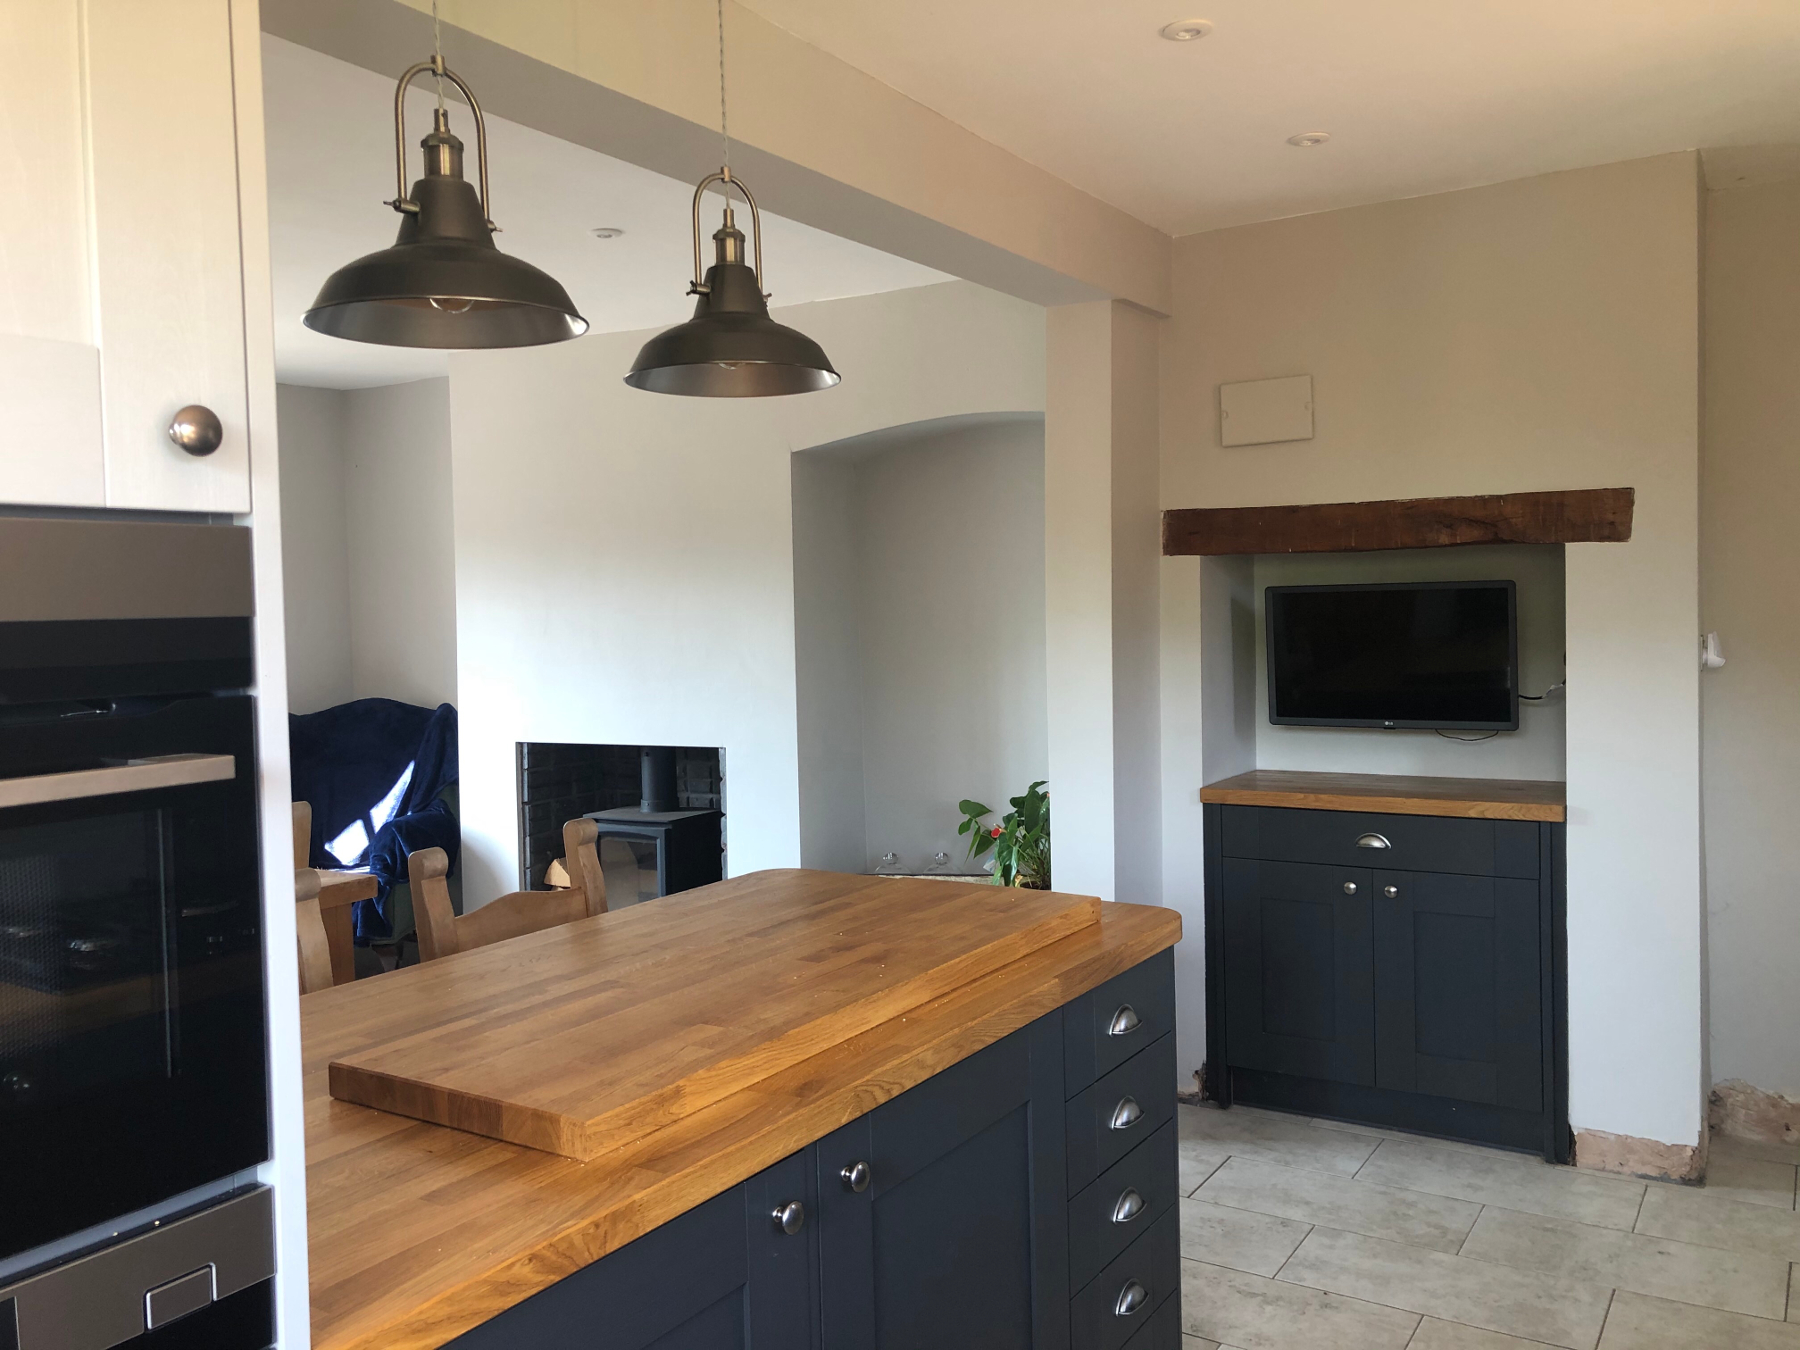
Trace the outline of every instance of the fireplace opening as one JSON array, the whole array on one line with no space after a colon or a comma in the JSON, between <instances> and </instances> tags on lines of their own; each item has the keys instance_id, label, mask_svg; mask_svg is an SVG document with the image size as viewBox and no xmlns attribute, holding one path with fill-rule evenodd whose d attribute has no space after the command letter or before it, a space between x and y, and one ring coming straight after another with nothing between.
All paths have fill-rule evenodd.
<instances>
[{"instance_id":1,"label":"fireplace opening","mask_svg":"<svg viewBox=\"0 0 1800 1350\"><path fill-rule=\"evenodd\" d=\"M615 909L718 881L724 876L722 752L719 748L551 743L518 743L519 860L522 890L548 886L551 865L563 856L561 830L565 821L586 815L599 827L598 851L607 886L609 908Z\"/></svg>"}]
</instances>

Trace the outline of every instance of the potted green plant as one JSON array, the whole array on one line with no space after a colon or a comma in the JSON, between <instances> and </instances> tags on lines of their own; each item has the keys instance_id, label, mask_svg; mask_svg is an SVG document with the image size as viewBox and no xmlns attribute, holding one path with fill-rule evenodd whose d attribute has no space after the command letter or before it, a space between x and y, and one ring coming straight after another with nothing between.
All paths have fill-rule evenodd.
<instances>
[{"instance_id":1,"label":"potted green plant","mask_svg":"<svg viewBox=\"0 0 1800 1350\"><path fill-rule=\"evenodd\" d=\"M985 822L993 809L967 798L958 803L964 817L957 834L969 836L969 857L977 860L992 850L994 857L993 884L1035 889L1051 888L1050 819L1046 781L1032 782L1023 795L1009 799L1012 810L993 826Z\"/></svg>"}]
</instances>

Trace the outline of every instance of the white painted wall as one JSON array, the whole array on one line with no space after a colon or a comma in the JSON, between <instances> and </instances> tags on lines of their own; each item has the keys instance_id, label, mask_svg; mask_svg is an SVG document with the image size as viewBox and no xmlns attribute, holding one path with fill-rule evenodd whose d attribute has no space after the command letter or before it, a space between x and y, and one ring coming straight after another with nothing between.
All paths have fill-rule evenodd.
<instances>
[{"instance_id":1,"label":"white painted wall","mask_svg":"<svg viewBox=\"0 0 1800 1350\"><path fill-rule=\"evenodd\" d=\"M426 707L456 701L456 640L453 521L448 379L432 379L345 392L345 505L350 563L349 611L354 697L384 697Z\"/></svg>"},{"instance_id":2,"label":"white painted wall","mask_svg":"<svg viewBox=\"0 0 1800 1350\"><path fill-rule=\"evenodd\" d=\"M385 697L429 707L456 701L454 563L450 474L448 380L439 379L345 391L283 384L278 387L278 413L284 450L281 463L287 650L291 711L309 713L360 697Z\"/></svg>"},{"instance_id":3,"label":"white painted wall","mask_svg":"<svg viewBox=\"0 0 1800 1350\"><path fill-rule=\"evenodd\" d=\"M831 871L858 872L869 869L864 760L864 686L859 611L862 600L858 561L860 520L859 462L855 456L824 451L791 456L797 724L801 866Z\"/></svg>"},{"instance_id":4,"label":"white painted wall","mask_svg":"<svg viewBox=\"0 0 1800 1350\"><path fill-rule=\"evenodd\" d=\"M344 455L345 427L344 394L339 390L277 385L277 410L280 440L280 498L285 528L282 533L288 695L291 712L308 713L343 703L354 696L351 652L349 559Z\"/></svg>"},{"instance_id":5,"label":"white painted wall","mask_svg":"<svg viewBox=\"0 0 1800 1350\"><path fill-rule=\"evenodd\" d=\"M1263 555L1253 562L1255 675L1254 704L1256 766L1260 768L1564 781L1565 771L1565 708L1560 691L1541 703L1521 702L1520 730L1481 740L1451 740L1432 731L1277 726L1268 721L1265 591L1269 586L1403 582L1513 580L1517 585L1521 693L1540 694L1564 678L1564 566L1561 546L1483 546L1348 554ZM1475 737L1486 733L1454 732L1454 736Z\"/></svg>"},{"instance_id":6,"label":"white painted wall","mask_svg":"<svg viewBox=\"0 0 1800 1350\"><path fill-rule=\"evenodd\" d=\"M1047 670L1051 778L1061 792L1055 820L1057 888L1119 901L1159 904L1162 899L1160 788L1160 538L1158 442L1159 319L1119 302L1093 302L1049 310L1050 395L1046 410L1045 499Z\"/></svg>"},{"instance_id":7,"label":"white painted wall","mask_svg":"<svg viewBox=\"0 0 1800 1350\"><path fill-rule=\"evenodd\" d=\"M1695 156L1682 154L1227 230L1176 241L1174 316L1165 335L1162 398L1164 506L1227 506L1624 485L1637 488L1636 529L1630 544L1567 547L1569 874L1571 1117L1575 1126L1691 1146L1701 1127L1701 1067L1698 612L1699 194ZM1225 449L1217 444L1216 401L1219 382L1312 373L1318 434L1310 443ZM1197 741L1191 717L1165 728L1163 762L1190 769L1165 779L1164 830L1185 841L1198 835L1198 780L1212 735L1241 747L1242 727L1206 725ZM1164 606L1164 649L1200 647L1183 672L1208 665L1207 645L1224 631L1183 603ZM1197 562L1164 564L1191 596ZM1184 981L1184 1028L1193 1025L1200 989Z\"/></svg>"},{"instance_id":8,"label":"white painted wall","mask_svg":"<svg viewBox=\"0 0 1800 1350\"><path fill-rule=\"evenodd\" d=\"M1794 953L1800 950L1800 830L1800 583L1800 538L1793 513L1800 496L1800 188L1800 180L1709 193L1706 224L1705 443L1702 460L1701 531L1702 626L1720 631L1729 664L1702 677L1710 1025L1713 1081L1738 1080L1800 1099L1800 983L1793 978Z\"/></svg>"},{"instance_id":9,"label":"white painted wall","mask_svg":"<svg viewBox=\"0 0 1800 1350\"><path fill-rule=\"evenodd\" d=\"M806 865L872 871L885 853L895 852L906 870L931 870L936 852L950 855L949 870L975 870L957 833L959 799L972 797L1004 813L1008 799L1048 775L1045 703L1043 423L1040 415L901 428L794 456L794 529L802 858ZM863 829L852 841L840 837L858 819Z\"/></svg>"},{"instance_id":10,"label":"white painted wall","mask_svg":"<svg viewBox=\"0 0 1800 1350\"><path fill-rule=\"evenodd\" d=\"M471 904L511 889L516 876L515 747L520 740L717 745L725 751L727 831L733 873L800 861L791 452L929 418L1044 407L1044 315L1034 306L961 282L776 311L821 341L845 380L834 390L788 399L733 401L670 398L627 389L621 379L646 334L610 334L545 348L452 355L451 392L464 844Z\"/></svg>"}]
</instances>

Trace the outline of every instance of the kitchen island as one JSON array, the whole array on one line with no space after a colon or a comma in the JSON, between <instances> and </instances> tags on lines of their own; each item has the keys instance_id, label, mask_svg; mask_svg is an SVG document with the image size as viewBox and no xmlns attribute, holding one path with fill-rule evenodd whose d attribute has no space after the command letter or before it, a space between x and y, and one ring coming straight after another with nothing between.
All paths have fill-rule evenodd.
<instances>
[{"instance_id":1,"label":"kitchen island","mask_svg":"<svg viewBox=\"0 0 1800 1350\"><path fill-rule=\"evenodd\" d=\"M760 873L305 998L303 1002L313 1340L320 1349L504 1345L891 1345L932 1333L932 1319L969 1317L998 1344L1164 1350L1176 1346L1172 945L1181 937L1175 912L977 886L792 871ZM706 1009L657 1059L684 1085L678 1092L617 1047L644 1086L635 1115L604 1071L540 1089L520 1068L523 1052L453 1057L458 1044L499 1046L523 1024L554 1040L630 1024L637 990L646 1009ZM546 1071L612 1063L590 1043L583 1054L547 1054ZM577 1001L557 991L576 959L599 973ZM528 1109L481 1110L491 1083ZM718 1017L721 990L741 989L739 1017ZM596 1009L594 1022L571 1029L575 1005ZM475 1010L462 1024L445 1020L454 1006ZM1020 896L1016 923L1000 904Z\"/></svg>"}]
</instances>

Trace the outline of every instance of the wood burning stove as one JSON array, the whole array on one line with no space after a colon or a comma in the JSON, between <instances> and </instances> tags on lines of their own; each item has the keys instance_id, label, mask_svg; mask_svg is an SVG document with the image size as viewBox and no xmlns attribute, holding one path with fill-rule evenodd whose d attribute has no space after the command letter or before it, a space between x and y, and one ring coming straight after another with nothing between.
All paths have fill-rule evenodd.
<instances>
[{"instance_id":1,"label":"wood burning stove","mask_svg":"<svg viewBox=\"0 0 1800 1350\"><path fill-rule=\"evenodd\" d=\"M580 815L594 820L599 830L598 851L607 882L609 908L615 909L721 880L724 874L721 751L709 748L528 743L519 746L521 886L543 886L545 868L560 852L561 822Z\"/></svg>"}]
</instances>

